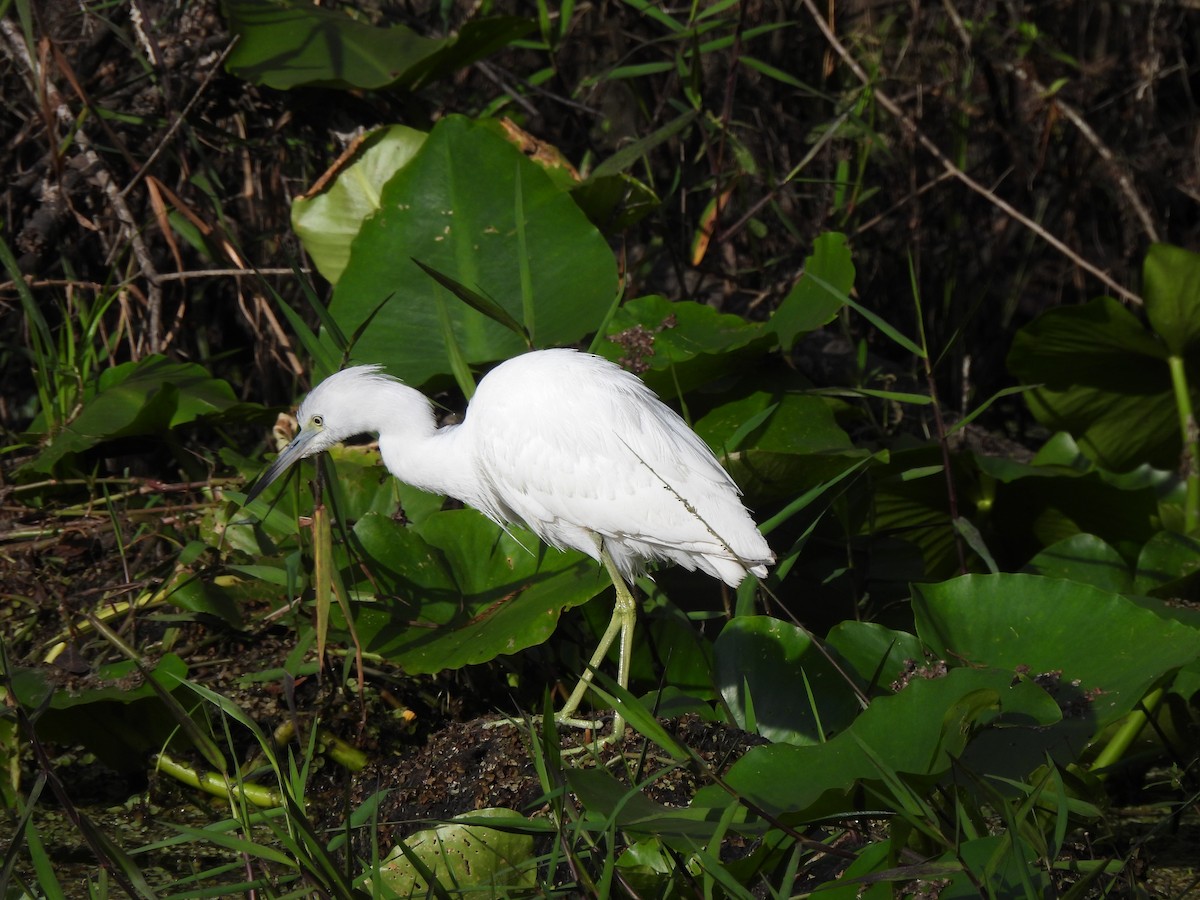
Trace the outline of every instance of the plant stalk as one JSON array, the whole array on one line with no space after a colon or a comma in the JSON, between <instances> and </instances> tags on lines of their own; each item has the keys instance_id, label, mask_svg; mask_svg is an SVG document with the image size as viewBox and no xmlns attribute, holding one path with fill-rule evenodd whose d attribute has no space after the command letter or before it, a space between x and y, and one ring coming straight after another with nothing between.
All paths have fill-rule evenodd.
<instances>
[{"instance_id":1,"label":"plant stalk","mask_svg":"<svg viewBox=\"0 0 1200 900\"><path fill-rule=\"evenodd\" d=\"M1168 357L1168 361L1180 424L1183 447L1182 468L1186 486L1185 513L1185 530L1188 535L1195 534L1200 526L1200 432L1193 410L1183 357L1173 354Z\"/></svg>"},{"instance_id":2,"label":"plant stalk","mask_svg":"<svg viewBox=\"0 0 1200 900\"><path fill-rule=\"evenodd\" d=\"M1090 768L1101 778L1105 777L1103 770L1117 763L1126 753L1143 730L1151 715L1156 711L1164 696L1164 689L1160 686L1147 694L1140 704L1127 715L1117 731L1097 756Z\"/></svg>"}]
</instances>

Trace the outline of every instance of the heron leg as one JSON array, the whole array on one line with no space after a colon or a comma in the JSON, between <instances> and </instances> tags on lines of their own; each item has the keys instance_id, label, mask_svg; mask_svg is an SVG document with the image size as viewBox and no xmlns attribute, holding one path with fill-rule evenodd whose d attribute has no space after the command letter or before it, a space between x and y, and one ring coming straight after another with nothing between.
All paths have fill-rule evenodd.
<instances>
[{"instance_id":1,"label":"heron leg","mask_svg":"<svg viewBox=\"0 0 1200 900\"><path fill-rule=\"evenodd\" d=\"M618 667L618 685L627 690L632 651L632 640L637 618L636 603L629 588L602 542L597 538L600 548L601 559L613 583L616 594L613 615L586 670L555 719L561 724L591 726L595 723L572 718L591 685L595 670L600 666L613 642L620 636ZM613 730L609 740L619 740L623 737L625 722L619 712L614 714Z\"/></svg>"}]
</instances>

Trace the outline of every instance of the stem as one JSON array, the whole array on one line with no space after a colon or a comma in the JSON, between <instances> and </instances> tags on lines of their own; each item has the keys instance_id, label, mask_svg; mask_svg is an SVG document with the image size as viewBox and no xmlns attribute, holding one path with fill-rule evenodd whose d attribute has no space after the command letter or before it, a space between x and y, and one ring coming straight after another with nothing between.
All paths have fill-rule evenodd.
<instances>
[{"instance_id":1,"label":"stem","mask_svg":"<svg viewBox=\"0 0 1200 900\"><path fill-rule=\"evenodd\" d=\"M1182 468L1186 486L1185 515L1185 532L1193 535L1200 525L1200 471L1197 466L1200 461L1200 433L1193 411L1183 356L1173 354L1168 357L1168 361L1180 424L1183 445Z\"/></svg>"},{"instance_id":2,"label":"stem","mask_svg":"<svg viewBox=\"0 0 1200 900\"><path fill-rule=\"evenodd\" d=\"M1090 767L1093 772L1097 772L1101 778L1105 777L1103 770L1117 763L1126 753L1140 734L1152 714L1156 711L1164 696L1164 689L1160 687L1154 689L1144 697L1140 704L1125 717L1117 731L1100 752Z\"/></svg>"},{"instance_id":3,"label":"stem","mask_svg":"<svg viewBox=\"0 0 1200 900\"><path fill-rule=\"evenodd\" d=\"M248 783L234 784L226 777L214 772L202 772L178 762L164 753L159 753L155 761L157 769L185 785L225 799L238 794L255 806L261 808L281 807L284 801L278 793L259 785Z\"/></svg>"},{"instance_id":4,"label":"stem","mask_svg":"<svg viewBox=\"0 0 1200 900\"><path fill-rule=\"evenodd\" d=\"M911 288L916 309L916 322L919 335L921 351L918 355L922 363L928 391L932 404L932 410L938 443L941 453L947 490L948 510L952 526L959 521L959 512L947 431L941 411L932 361L929 351L924 323L921 299L911 252L908 259ZM960 574L967 574L968 570L962 532L954 526L953 533Z\"/></svg>"}]
</instances>

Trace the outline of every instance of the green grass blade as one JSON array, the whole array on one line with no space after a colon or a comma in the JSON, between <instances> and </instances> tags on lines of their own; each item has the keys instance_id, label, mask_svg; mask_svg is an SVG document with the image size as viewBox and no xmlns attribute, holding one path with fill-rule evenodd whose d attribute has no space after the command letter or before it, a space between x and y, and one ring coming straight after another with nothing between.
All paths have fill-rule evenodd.
<instances>
[{"instance_id":1,"label":"green grass blade","mask_svg":"<svg viewBox=\"0 0 1200 900\"><path fill-rule=\"evenodd\" d=\"M472 289L453 278L417 259L413 258L413 262L435 281L467 305L518 335L531 347L531 333L495 300ZM522 281L523 301L528 305L532 305L532 296L525 294L525 278L529 275L527 263L522 269ZM532 309L526 308L527 316L532 316Z\"/></svg>"},{"instance_id":2,"label":"green grass blade","mask_svg":"<svg viewBox=\"0 0 1200 900\"><path fill-rule=\"evenodd\" d=\"M518 246L517 263L519 272L524 324L523 330L527 345L531 349L535 346L536 333L535 309L532 285L532 276L527 245L525 210L523 199L523 177L521 164L515 167L514 190L514 214Z\"/></svg>"},{"instance_id":3,"label":"green grass blade","mask_svg":"<svg viewBox=\"0 0 1200 900\"><path fill-rule=\"evenodd\" d=\"M856 311L895 343L912 353L919 358L925 358L925 354L921 347L904 335L878 315L865 307L817 275L810 273L806 273L805 277L811 279L818 285Z\"/></svg>"},{"instance_id":4,"label":"green grass blade","mask_svg":"<svg viewBox=\"0 0 1200 900\"><path fill-rule=\"evenodd\" d=\"M249 857L271 862L284 866L289 869L296 869L296 863L291 857L275 848L235 834L211 828L200 828L178 823L166 823L182 835L199 843L218 846Z\"/></svg>"}]
</instances>

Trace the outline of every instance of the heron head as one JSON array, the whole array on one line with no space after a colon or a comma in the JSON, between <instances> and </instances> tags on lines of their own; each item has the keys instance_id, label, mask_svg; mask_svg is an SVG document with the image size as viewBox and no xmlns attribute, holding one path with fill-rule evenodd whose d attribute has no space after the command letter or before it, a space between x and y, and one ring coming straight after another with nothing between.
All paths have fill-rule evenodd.
<instances>
[{"instance_id":1,"label":"heron head","mask_svg":"<svg viewBox=\"0 0 1200 900\"><path fill-rule=\"evenodd\" d=\"M297 412L299 431L289 444L280 451L276 459L263 473L247 493L246 503L252 501L299 460L315 455L353 436L377 430L376 419L379 407L375 395L378 385L395 383L391 377L381 374L378 364L353 367L337 372L317 385L302 402Z\"/></svg>"}]
</instances>

